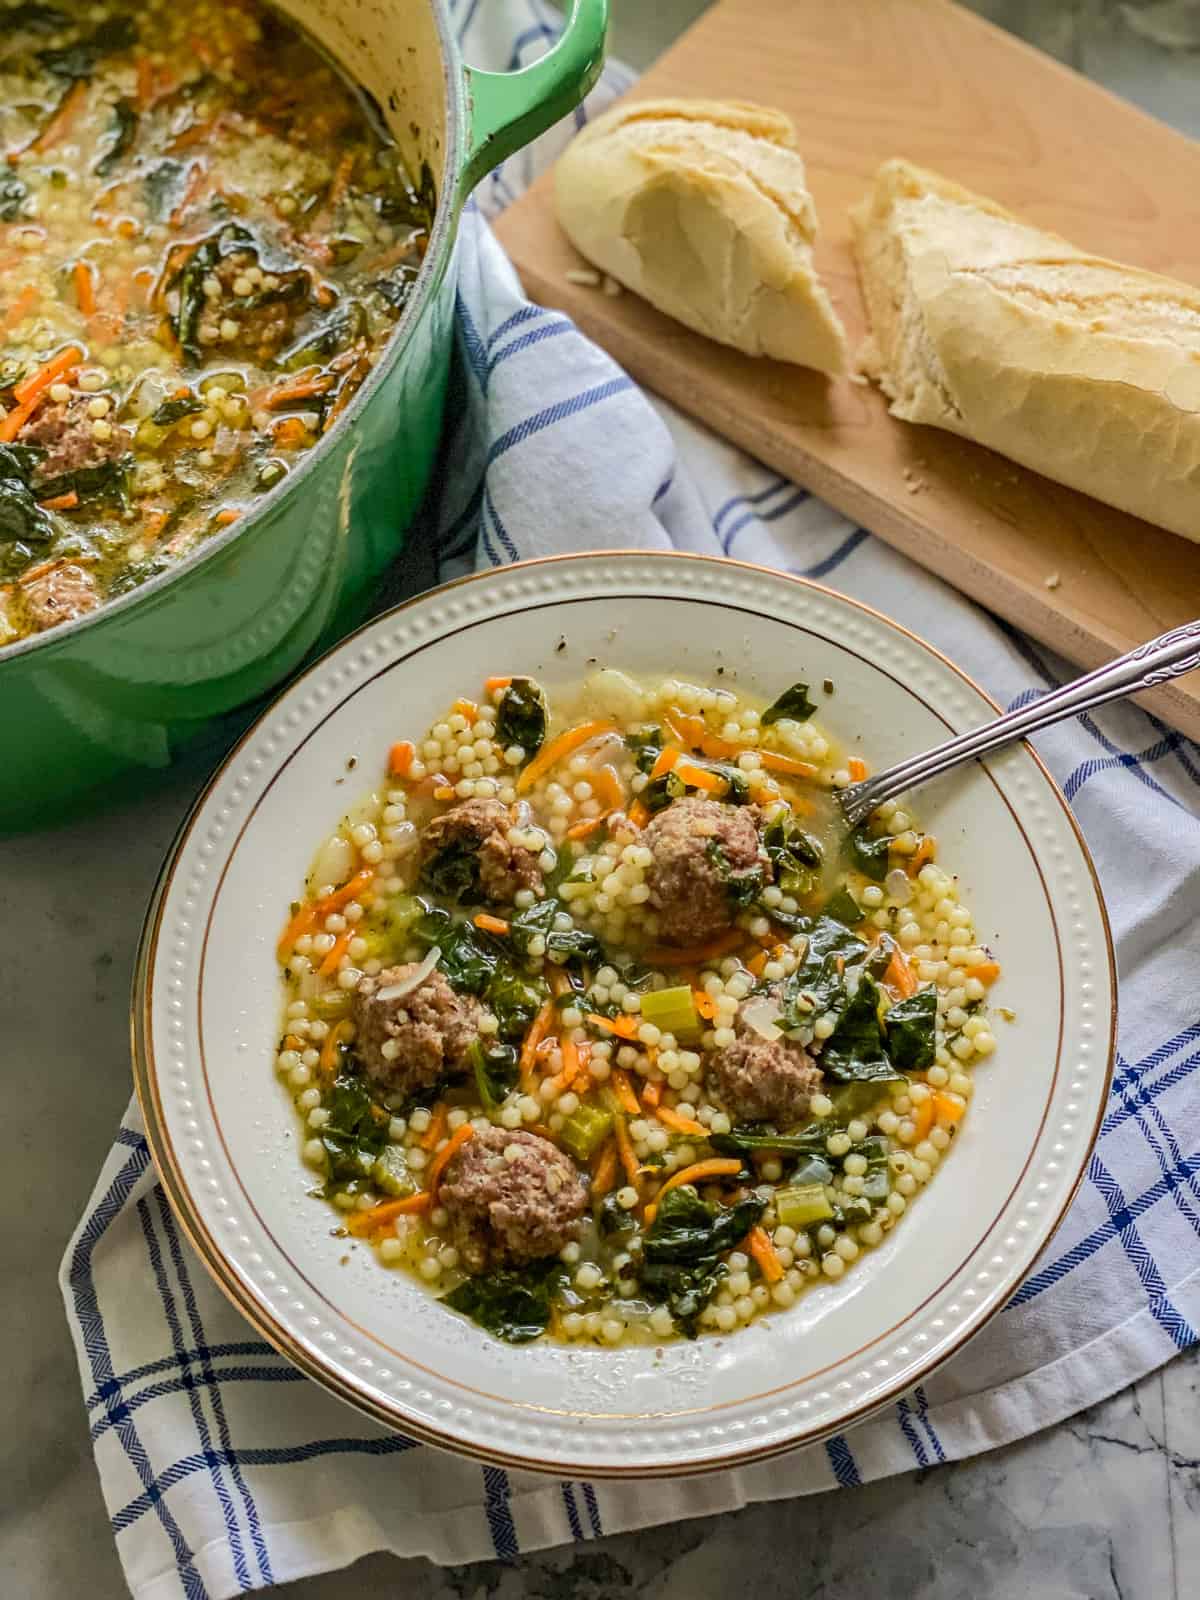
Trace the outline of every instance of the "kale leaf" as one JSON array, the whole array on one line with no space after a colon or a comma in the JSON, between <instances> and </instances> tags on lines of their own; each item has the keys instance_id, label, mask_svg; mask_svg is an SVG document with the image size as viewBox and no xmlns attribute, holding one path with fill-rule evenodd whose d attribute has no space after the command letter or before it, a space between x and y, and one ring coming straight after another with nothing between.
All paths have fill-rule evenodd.
<instances>
[{"instance_id":1,"label":"kale leaf","mask_svg":"<svg viewBox=\"0 0 1200 1600\"><path fill-rule=\"evenodd\" d=\"M837 890L824 907L824 915L842 924L849 929L857 926L864 920L865 914L847 888L843 885Z\"/></svg>"},{"instance_id":2,"label":"kale leaf","mask_svg":"<svg viewBox=\"0 0 1200 1600\"><path fill-rule=\"evenodd\" d=\"M625 745L634 756L635 764L639 772L648 775L653 768L666 743L661 727L654 725L648 725L632 731L625 736Z\"/></svg>"},{"instance_id":3,"label":"kale leaf","mask_svg":"<svg viewBox=\"0 0 1200 1600\"><path fill-rule=\"evenodd\" d=\"M862 964L869 948L838 920L824 914L819 917L796 918L797 930L806 935L807 943L802 962L785 981L781 993L782 1013L778 1023L784 1032L791 1032L823 1013L841 1014L848 1002L845 968Z\"/></svg>"},{"instance_id":4,"label":"kale leaf","mask_svg":"<svg viewBox=\"0 0 1200 1600\"><path fill-rule=\"evenodd\" d=\"M484 996L489 1010L496 1016L501 1036L506 1040L514 1042L523 1038L533 1020L549 996L549 988L542 979L528 977L513 970L510 964L499 960L487 985Z\"/></svg>"},{"instance_id":5,"label":"kale leaf","mask_svg":"<svg viewBox=\"0 0 1200 1600\"><path fill-rule=\"evenodd\" d=\"M141 180L148 212L152 221L163 222L174 208L181 194L185 178L185 168L182 163L169 159L164 159L155 164Z\"/></svg>"},{"instance_id":6,"label":"kale leaf","mask_svg":"<svg viewBox=\"0 0 1200 1600\"><path fill-rule=\"evenodd\" d=\"M108 147L103 155L94 165L93 171L100 176L108 176L118 165L135 141L139 125L139 117L131 102L126 99L119 99L112 105L113 123Z\"/></svg>"},{"instance_id":7,"label":"kale leaf","mask_svg":"<svg viewBox=\"0 0 1200 1600\"><path fill-rule=\"evenodd\" d=\"M888 1053L896 1067L907 1073L926 1071L936 1061L938 1000L936 986L929 985L908 998L897 1002L890 1007L884 1018Z\"/></svg>"},{"instance_id":8,"label":"kale leaf","mask_svg":"<svg viewBox=\"0 0 1200 1600\"><path fill-rule=\"evenodd\" d=\"M156 426L167 427L190 415L193 415L205 409L204 402L197 396L189 391L185 394L171 397L163 401L152 414L151 420Z\"/></svg>"},{"instance_id":9,"label":"kale leaf","mask_svg":"<svg viewBox=\"0 0 1200 1600\"><path fill-rule=\"evenodd\" d=\"M717 839L713 838L708 841L705 854L732 904L738 907L743 907L753 904L759 897L764 886L764 873L761 865L741 871L734 869L721 845Z\"/></svg>"},{"instance_id":10,"label":"kale leaf","mask_svg":"<svg viewBox=\"0 0 1200 1600\"><path fill-rule=\"evenodd\" d=\"M861 826L849 835L847 846L850 857L856 867L867 877L881 883L887 875L889 850L893 841L891 836L872 836Z\"/></svg>"},{"instance_id":11,"label":"kale leaf","mask_svg":"<svg viewBox=\"0 0 1200 1600\"><path fill-rule=\"evenodd\" d=\"M720 1257L736 1246L761 1219L766 1202L756 1197L741 1200L728 1207L709 1208L692 1186L684 1184L666 1193L660 1202L653 1223L643 1236L641 1284L649 1298L667 1305L680 1328L689 1337L697 1336L699 1316L717 1289L727 1270Z\"/></svg>"},{"instance_id":12,"label":"kale leaf","mask_svg":"<svg viewBox=\"0 0 1200 1600\"><path fill-rule=\"evenodd\" d=\"M442 1299L443 1303L467 1317L496 1337L508 1343L525 1343L537 1338L544 1332L549 1322L554 1300L566 1281L566 1271L556 1258L523 1265L520 1270L501 1269L466 1279Z\"/></svg>"},{"instance_id":13,"label":"kale leaf","mask_svg":"<svg viewBox=\"0 0 1200 1600\"><path fill-rule=\"evenodd\" d=\"M826 1141L831 1134L842 1130L835 1124L822 1120L810 1124L797 1133L781 1134L765 1129L756 1124L735 1126L728 1134L712 1134L709 1141L721 1154L739 1156L755 1152L768 1152L788 1155L825 1157Z\"/></svg>"},{"instance_id":14,"label":"kale leaf","mask_svg":"<svg viewBox=\"0 0 1200 1600\"><path fill-rule=\"evenodd\" d=\"M377 1106L364 1080L357 1073L343 1072L339 1073L325 1099L324 1106L331 1116L319 1133L328 1158L330 1178L336 1182L368 1177L388 1141L389 1115Z\"/></svg>"},{"instance_id":15,"label":"kale leaf","mask_svg":"<svg viewBox=\"0 0 1200 1600\"><path fill-rule=\"evenodd\" d=\"M655 814L686 794L686 785L675 771L668 771L653 779L640 794L639 798L651 813Z\"/></svg>"},{"instance_id":16,"label":"kale leaf","mask_svg":"<svg viewBox=\"0 0 1200 1600\"><path fill-rule=\"evenodd\" d=\"M544 693L536 681L528 677L514 677L503 692L497 708L496 729L496 740L503 747L519 746L524 750L526 760L531 759L543 745L547 728L547 711Z\"/></svg>"},{"instance_id":17,"label":"kale leaf","mask_svg":"<svg viewBox=\"0 0 1200 1600\"><path fill-rule=\"evenodd\" d=\"M453 903L476 901L481 897L478 847L472 840L452 839L427 859L422 868L420 877L421 885L438 896Z\"/></svg>"},{"instance_id":18,"label":"kale leaf","mask_svg":"<svg viewBox=\"0 0 1200 1600\"><path fill-rule=\"evenodd\" d=\"M783 893L790 896L802 895L811 891L815 882L815 874L823 862L824 852L820 843L814 836L803 829L790 811L784 811L767 825L763 833L763 845L773 867L774 880Z\"/></svg>"},{"instance_id":19,"label":"kale leaf","mask_svg":"<svg viewBox=\"0 0 1200 1600\"><path fill-rule=\"evenodd\" d=\"M817 709L816 705L809 697L808 685L803 683L795 683L780 695L775 702L762 713L760 721L763 726L769 726L781 720L788 719L800 722L806 721L813 716Z\"/></svg>"},{"instance_id":20,"label":"kale leaf","mask_svg":"<svg viewBox=\"0 0 1200 1600\"><path fill-rule=\"evenodd\" d=\"M53 519L38 503L26 482L16 477L2 477L0 481L0 540L33 543L47 543L57 531Z\"/></svg>"},{"instance_id":21,"label":"kale leaf","mask_svg":"<svg viewBox=\"0 0 1200 1600\"><path fill-rule=\"evenodd\" d=\"M468 1049L467 1058L472 1070L481 1101L489 1110L494 1109L504 1101L517 1082L518 1072L518 1058L516 1050L510 1045L494 1041L486 1045L482 1038L476 1038Z\"/></svg>"},{"instance_id":22,"label":"kale leaf","mask_svg":"<svg viewBox=\"0 0 1200 1600\"><path fill-rule=\"evenodd\" d=\"M547 956L564 958L567 962L585 962L597 964L603 961L603 950L596 936L579 929L573 924L567 929L555 929L556 918L564 913L564 907L558 900L549 897L528 908L517 912L511 917L509 939L522 956L528 956L530 940L537 935L545 939Z\"/></svg>"},{"instance_id":23,"label":"kale leaf","mask_svg":"<svg viewBox=\"0 0 1200 1600\"><path fill-rule=\"evenodd\" d=\"M447 912L439 908L428 911L414 925L412 931L415 940L429 949L435 946L440 950L439 969L456 992L481 995L495 975L498 957L469 922L455 922Z\"/></svg>"},{"instance_id":24,"label":"kale leaf","mask_svg":"<svg viewBox=\"0 0 1200 1600\"><path fill-rule=\"evenodd\" d=\"M833 1034L826 1040L820 1056L820 1064L826 1077L842 1083L861 1080L880 1081L895 1080L900 1076L888 1055L879 1018L880 990L874 979L864 969L859 975L857 987L840 1011Z\"/></svg>"},{"instance_id":25,"label":"kale leaf","mask_svg":"<svg viewBox=\"0 0 1200 1600\"><path fill-rule=\"evenodd\" d=\"M56 76L72 81L89 80L93 77L98 63L103 56L129 49L137 42L137 30L133 19L128 16L117 16L104 21L91 32L69 45L38 52L38 59L45 68Z\"/></svg>"},{"instance_id":26,"label":"kale leaf","mask_svg":"<svg viewBox=\"0 0 1200 1600\"><path fill-rule=\"evenodd\" d=\"M26 199L28 192L26 185L14 175L2 175L0 179L0 222L11 222L17 217L22 203Z\"/></svg>"}]
</instances>

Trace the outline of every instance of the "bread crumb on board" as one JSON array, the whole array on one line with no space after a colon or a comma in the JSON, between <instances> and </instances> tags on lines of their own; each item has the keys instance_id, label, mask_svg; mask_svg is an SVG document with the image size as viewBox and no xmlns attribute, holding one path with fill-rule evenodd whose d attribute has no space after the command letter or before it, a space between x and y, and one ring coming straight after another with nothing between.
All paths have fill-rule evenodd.
<instances>
[{"instance_id":1,"label":"bread crumb on board","mask_svg":"<svg viewBox=\"0 0 1200 1600\"><path fill-rule=\"evenodd\" d=\"M565 275L567 283L579 286L596 288L600 286L602 281L600 273L590 268L574 268L568 270Z\"/></svg>"},{"instance_id":2,"label":"bread crumb on board","mask_svg":"<svg viewBox=\"0 0 1200 1600\"><path fill-rule=\"evenodd\" d=\"M1061 577L1059 573L1054 572L1047 575L1044 581L1044 586L1050 590L1054 590L1061 586Z\"/></svg>"},{"instance_id":3,"label":"bread crumb on board","mask_svg":"<svg viewBox=\"0 0 1200 1600\"><path fill-rule=\"evenodd\" d=\"M915 472L912 467L905 467L902 474L908 494L916 494L928 488L928 484L926 480Z\"/></svg>"}]
</instances>

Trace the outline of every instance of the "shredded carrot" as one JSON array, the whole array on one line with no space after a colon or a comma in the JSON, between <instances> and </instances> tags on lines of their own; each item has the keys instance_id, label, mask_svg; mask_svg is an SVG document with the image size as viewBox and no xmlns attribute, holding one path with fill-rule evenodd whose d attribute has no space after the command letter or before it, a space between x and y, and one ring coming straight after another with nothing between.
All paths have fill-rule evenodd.
<instances>
[{"instance_id":1,"label":"shredded carrot","mask_svg":"<svg viewBox=\"0 0 1200 1600\"><path fill-rule=\"evenodd\" d=\"M572 987L568 974L560 967L554 967L549 974L547 979L552 995L557 998L567 993Z\"/></svg>"},{"instance_id":2,"label":"shredded carrot","mask_svg":"<svg viewBox=\"0 0 1200 1600\"><path fill-rule=\"evenodd\" d=\"M611 1019L589 1012L585 1017L587 1023L598 1030L624 1039L631 1040L637 1038L638 1024L632 1017L624 1015Z\"/></svg>"},{"instance_id":3,"label":"shredded carrot","mask_svg":"<svg viewBox=\"0 0 1200 1600\"><path fill-rule=\"evenodd\" d=\"M659 1106L662 1092L662 1085L658 1082L645 1082L642 1088L641 1097L643 1105L653 1110Z\"/></svg>"},{"instance_id":4,"label":"shredded carrot","mask_svg":"<svg viewBox=\"0 0 1200 1600\"><path fill-rule=\"evenodd\" d=\"M910 876L916 876L922 866L936 859L937 845L936 837L926 834L922 839L917 848L906 864L906 870Z\"/></svg>"},{"instance_id":5,"label":"shredded carrot","mask_svg":"<svg viewBox=\"0 0 1200 1600\"><path fill-rule=\"evenodd\" d=\"M85 316L90 317L96 313L95 283L91 264L85 261L77 261L72 269L78 307Z\"/></svg>"},{"instance_id":6,"label":"shredded carrot","mask_svg":"<svg viewBox=\"0 0 1200 1600\"><path fill-rule=\"evenodd\" d=\"M331 211L339 204L348 187L355 160L354 153L347 153L340 161L322 208L323 211Z\"/></svg>"},{"instance_id":7,"label":"shredded carrot","mask_svg":"<svg viewBox=\"0 0 1200 1600\"><path fill-rule=\"evenodd\" d=\"M900 948L896 947L893 951L884 976L885 983L895 990L902 999L909 998L917 992L918 983L909 961Z\"/></svg>"},{"instance_id":8,"label":"shredded carrot","mask_svg":"<svg viewBox=\"0 0 1200 1600\"><path fill-rule=\"evenodd\" d=\"M706 1138L706 1131L701 1124L671 1108L660 1104L656 1112L657 1119L665 1126L678 1133L692 1137Z\"/></svg>"},{"instance_id":9,"label":"shredded carrot","mask_svg":"<svg viewBox=\"0 0 1200 1600\"><path fill-rule=\"evenodd\" d=\"M83 352L78 346L69 345L45 363L28 377L14 387L13 392L15 400L21 405L40 395L60 377L83 359Z\"/></svg>"},{"instance_id":10,"label":"shredded carrot","mask_svg":"<svg viewBox=\"0 0 1200 1600\"><path fill-rule=\"evenodd\" d=\"M611 812L606 812L596 817L587 818L575 824L568 828L565 837L574 840L586 838L604 826Z\"/></svg>"},{"instance_id":11,"label":"shredded carrot","mask_svg":"<svg viewBox=\"0 0 1200 1600\"><path fill-rule=\"evenodd\" d=\"M510 924L505 920L486 913L480 913L475 916L473 920L476 927L483 931L503 936L508 934L510 930Z\"/></svg>"},{"instance_id":12,"label":"shredded carrot","mask_svg":"<svg viewBox=\"0 0 1200 1600\"><path fill-rule=\"evenodd\" d=\"M415 747L411 741L399 741L390 748L388 764L388 771L391 776L399 778L407 777L415 759Z\"/></svg>"},{"instance_id":13,"label":"shredded carrot","mask_svg":"<svg viewBox=\"0 0 1200 1600\"><path fill-rule=\"evenodd\" d=\"M628 1075L622 1068L613 1068L609 1079L622 1109L633 1116L639 1116L642 1108Z\"/></svg>"},{"instance_id":14,"label":"shredded carrot","mask_svg":"<svg viewBox=\"0 0 1200 1600\"><path fill-rule=\"evenodd\" d=\"M926 1138L933 1124L935 1107L934 1096L930 1094L918 1104L911 1116L914 1128L913 1145L917 1144Z\"/></svg>"},{"instance_id":15,"label":"shredded carrot","mask_svg":"<svg viewBox=\"0 0 1200 1600\"><path fill-rule=\"evenodd\" d=\"M309 430L298 417L286 417L272 425L271 432L274 443L281 449L294 449L302 447L307 442Z\"/></svg>"},{"instance_id":16,"label":"shredded carrot","mask_svg":"<svg viewBox=\"0 0 1200 1600\"><path fill-rule=\"evenodd\" d=\"M664 713L664 722L675 738L688 748L698 750L713 759L727 759L741 754L739 747L711 733L702 717L690 716L673 707Z\"/></svg>"},{"instance_id":17,"label":"shredded carrot","mask_svg":"<svg viewBox=\"0 0 1200 1600\"><path fill-rule=\"evenodd\" d=\"M674 1173L663 1183L654 1201L645 1208L645 1221L647 1225L652 1222L664 1195L670 1190L684 1184L693 1184L712 1178L736 1176L742 1169L742 1161L732 1158L713 1158L693 1164Z\"/></svg>"},{"instance_id":18,"label":"shredded carrot","mask_svg":"<svg viewBox=\"0 0 1200 1600\"><path fill-rule=\"evenodd\" d=\"M773 752L760 751L760 764L764 770L802 778L815 778L819 770L812 764Z\"/></svg>"},{"instance_id":19,"label":"shredded carrot","mask_svg":"<svg viewBox=\"0 0 1200 1600\"><path fill-rule=\"evenodd\" d=\"M640 1173L638 1160L628 1133L625 1117L619 1113L614 1119L614 1134L618 1155L628 1183L636 1190L640 1190Z\"/></svg>"},{"instance_id":20,"label":"shredded carrot","mask_svg":"<svg viewBox=\"0 0 1200 1600\"><path fill-rule=\"evenodd\" d=\"M847 761L846 769L852 781L861 782L867 778L867 767L864 761L856 757L850 757Z\"/></svg>"},{"instance_id":21,"label":"shredded carrot","mask_svg":"<svg viewBox=\"0 0 1200 1600\"><path fill-rule=\"evenodd\" d=\"M999 963L994 961L985 961L975 966L964 969L966 976L977 978L984 986L989 986L1000 977L1002 968Z\"/></svg>"},{"instance_id":22,"label":"shredded carrot","mask_svg":"<svg viewBox=\"0 0 1200 1600\"><path fill-rule=\"evenodd\" d=\"M326 1077L334 1076L338 1060L338 1048L343 1039L353 1030L349 1018L339 1020L330 1028L322 1045L318 1069Z\"/></svg>"},{"instance_id":23,"label":"shredded carrot","mask_svg":"<svg viewBox=\"0 0 1200 1600\"><path fill-rule=\"evenodd\" d=\"M455 789L446 783L434 789L433 794L433 798L440 802L446 802L455 798Z\"/></svg>"},{"instance_id":24,"label":"shredded carrot","mask_svg":"<svg viewBox=\"0 0 1200 1600\"><path fill-rule=\"evenodd\" d=\"M479 709L476 703L468 699L460 697L453 703L452 712L463 716L469 723L474 723L479 718Z\"/></svg>"},{"instance_id":25,"label":"shredded carrot","mask_svg":"<svg viewBox=\"0 0 1200 1600\"><path fill-rule=\"evenodd\" d=\"M214 520L217 526L229 526L238 519L240 513L237 509L231 508L226 508L218 512Z\"/></svg>"},{"instance_id":26,"label":"shredded carrot","mask_svg":"<svg viewBox=\"0 0 1200 1600\"><path fill-rule=\"evenodd\" d=\"M715 998L704 990L694 988L692 992L693 1005L701 1017L707 1020L713 1020L717 1014L717 1008Z\"/></svg>"},{"instance_id":27,"label":"shredded carrot","mask_svg":"<svg viewBox=\"0 0 1200 1600\"><path fill-rule=\"evenodd\" d=\"M964 1115L966 1108L966 1102L956 1094L941 1091L934 1092L931 1098L935 1116L939 1124L956 1124Z\"/></svg>"},{"instance_id":28,"label":"shredded carrot","mask_svg":"<svg viewBox=\"0 0 1200 1600\"><path fill-rule=\"evenodd\" d=\"M668 745L663 747L656 759L649 774L649 779L652 781L673 769L682 757L683 752L675 746Z\"/></svg>"},{"instance_id":29,"label":"shredded carrot","mask_svg":"<svg viewBox=\"0 0 1200 1600\"><path fill-rule=\"evenodd\" d=\"M690 786L712 794L723 793L728 787L727 781L716 774L686 761L679 761L674 768L677 777Z\"/></svg>"},{"instance_id":30,"label":"shredded carrot","mask_svg":"<svg viewBox=\"0 0 1200 1600\"><path fill-rule=\"evenodd\" d=\"M537 1014L526 1035L522 1045L519 1063L520 1082L526 1093L533 1087L535 1077L537 1050L548 1031L555 1014L553 1005L548 1001Z\"/></svg>"},{"instance_id":31,"label":"shredded carrot","mask_svg":"<svg viewBox=\"0 0 1200 1600\"><path fill-rule=\"evenodd\" d=\"M643 959L650 965L672 967L701 966L728 954L745 940L746 936L742 930L731 929L704 945L681 949L664 946L652 948L646 952Z\"/></svg>"},{"instance_id":32,"label":"shredded carrot","mask_svg":"<svg viewBox=\"0 0 1200 1600\"><path fill-rule=\"evenodd\" d=\"M546 773L569 755L586 743L603 735L615 731L615 724L610 721L597 720L586 722L566 731L545 745L521 773L516 785L517 793L525 793Z\"/></svg>"},{"instance_id":33,"label":"shredded carrot","mask_svg":"<svg viewBox=\"0 0 1200 1600\"><path fill-rule=\"evenodd\" d=\"M431 1209L434 1197L430 1191L426 1190L408 1197L384 1203L368 1210L354 1213L346 1223L347 1230L357 1236L366 1236L377 1232L401 1216L418 1214Z\"/></svg>"},{"instance_id":34,"label":"shredded carrot","mask_svg":"<svg viewBox=\"0 0 1200 1600\"><path fill-rule=\"evenodd\" d=\"M5 315L0 320L0 335L6 334L11 327L15 326L36 303L38 299L38 291L33 285L27 285L22 289Z\"/></svg>"},{"instance_id":35,"label":"shredded carrot","mask_svg":"<svg viewBox=\"0 0 1200 1600\"><path fill-rule=\"evenodd\" d=\"M153 66L148 57L143 56L138 59L136 70L136 102L139 109L145 109L149 106L154 93L154 71Z\"/></svg>"},{"instance_id":36,"label":"shredded carrot","mask_svg":"<svg viewBox=\"0 0 1200 1600\"><path fill-rule=\"evenodd\" d=\"M426 1178L426 1189L431 1195L436 1196L442 1175L448 1163L455 1153L474 1136L475 1131L469 1121L458 1127L450 1136L443 1148L437 1152L429 1166Z\"/></svg>"},{"instance_id":37,"label":"shredded carrot","mask_svg":"<svg viewBox=\"0 0 1200 1600\"><path fill-rule=\"evenodd\" d=\"M616 771L610 765L602 765L588 776L594 794L606 810L611 811L624 805L625 795Z\"/></svg>"},{"instance_id":38,"label":"shredded carrot","mask_svg":"<svg viewBox=\"0 0 1200 1600\"><path fill-rule=\"evenodd\" d=\"M609 1139L603 1146L596 1159L592 1171L591 1191L593 1195L601 1195L607 1193L614 1187L619 1163L619 1158L616 1139Z\"/></svg>"},{"instance_id":39,"label":"shredded carrot","mask_svg":"<svg viewBox=\"0 0 1200 1600\"><path fill-rule=\"evenodd\" d=\"M764 968L770 958L769 952L765 948L747 962L747 970L756 978L760 978Z\"/></svg>"},{"instance_id":40,"label":"shredded carrot","mask_svg":"<svg viewBox=\"0 0 1200 1600\"><path fill-rule=\"evenodd\" d=\"M80 502L78 494L74 489L38 503L45 509L52 510L67 510L76 508Z\"/></svg>"},{"instance_id":41,"label":"shredded carrot","mask_svg":"<svg viewBox=\"0 0 1200 1600\"><path fill-rule=\"evenodd\" d=\"M512 682L512 676L498 676L485 679L485 691L490 698L497 692L507 688Z\"/></svg>"},{"instance_id":42,"label":"shredded carrot","mask_svg":"<svg viewBox=\"0 0 1200 1600\"><path fill-rule=\"evenodd\" d=\"M784 1270L769 1236L761 1225L756 1225L747 1236L746 1248L758 1265L765 1282L771 1285L778 1282L784 1277Z\"/></svg>"},{"instance_id":43,"label":"shredded carrot","mask_svg":"<svg viewBox=\"0 0 1200 1600\"><path fill-rule=\"evenodd\" d=\"M82 110L86 98L87 86L84 80L80 79L75 81L64 96L56 110L38 135L27 148L31 152L40 153L50 149L65 136Z\"/></svg>"},{"instance_id":44,"label":"shredded carrot","mask_svg":"<svg viewBox=\"0 0 1200 1600\"><path fill-rule=\"evenodd\" d=\"M444 1102L439 1102L433 1112L429 1126L421 1136L419 1143L421 1148L426 1151L433 1151L439 1142L446 1136L448 1129L448 1109Z\"/></svg>"},{"instance_id":45,"label":"shredded carrot","mask_svg":"<svg viewBox=\"0 0 1200 1600\"><path fill-rule=\"evenodd\" d=\"M295 379L269 390L259 397L261 406L269 410L276 409L324 394L332 387L336 380L332 374L319 374Z\"/></svg>"},{"instance_id":46,"label":"shredded carrot","mask_svg":"<svg viewBox=\"0 0 1200 1600\"><path fill-rule=\"evenodd\" d=\"M568 1034L564 1034L560 1042L563 1066L555 1082L560 1083L559 1093L569 1090L586 1065L587 1056Z\"/></svg>"},{"instance_id":47,"label":"shredded carrot","mask_svg":"<svg viewBox=\"0 0 1200 1600\"><path fill-rule=\"evenodd\" d=\"M648 808L639 798L630 809L628 813L629 822L636 830L640 831L644 829L650 821L651 815Z\"/></svg>"},{"instance_id":48,"label":"shredded carrot","mask_svg":"<svg viewBox=\"0 0 1200 1600\"><path fill-rule=\"evenodd\" d=\"M341 957L347 950L349 944L355 935L355 928L351 925L335 939L335 943L326 954L318 969L318 975L323 977L330 976L337 970Z\"/></svg>"},{"instance_id":49,"label":"shredded carrot","mask_svg":"<svg viewBox=\"0 0 1200 1600\"><path fill-rule=\"evenodd\" d=\"M302 906L291 919L283 932L277 948L278 957L282 962L290 955L297 940L314 929L328 915L361 896L375 878L374 869L367 867L352 876L346 883L323 900Z\"/></svg>"}]
</instances>

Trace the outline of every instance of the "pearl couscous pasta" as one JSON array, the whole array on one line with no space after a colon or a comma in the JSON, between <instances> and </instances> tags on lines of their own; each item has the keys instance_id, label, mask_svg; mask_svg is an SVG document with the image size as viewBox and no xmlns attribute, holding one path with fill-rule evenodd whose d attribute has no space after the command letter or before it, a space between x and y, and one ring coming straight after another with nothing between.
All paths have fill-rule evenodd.
<instances>
[{"instance_id":1,"label":"pearl couscous pasta","mask_svg":"<svg viewBox=\"0 0 1200 1600\"><path fill-rule=\"evenodd\" d=\"M453 705L422 739L392 746L383 785L323 844L278 945L288 997L276 1067L304 1121L304 1157L349 1236L368 1243L385 1266L407 1269L454 1310L513 1343L540 1337L614 1345L730 1331L790 1306L813 1283L839 1278L896 1225L948 1153L972 1097L972 1068L995 1049L986 1001L1000 968L981 945L933 840L894 802L847 837L833 793L866 773L824 733L807 686L796 683L765 710L729 690L670 680L648 687L606 670L552 706L534 679L499 677Z\"/></svg>"},{"instance_id":2,"label":"pearl couscous pasta","mask_svg":"<svg viewBox=\"0 0 1200 1600\"><path fill-rule=\"evenodd\" d=\"M426 246L435 198L428 172L414 189L376 108L290 21L257 0L107 0L85 5L0 2L0 488L0 647L85 613L172 566L285 478L303 452L331 429L363 382L402 312Z\"/></svg>"}]
</instances>

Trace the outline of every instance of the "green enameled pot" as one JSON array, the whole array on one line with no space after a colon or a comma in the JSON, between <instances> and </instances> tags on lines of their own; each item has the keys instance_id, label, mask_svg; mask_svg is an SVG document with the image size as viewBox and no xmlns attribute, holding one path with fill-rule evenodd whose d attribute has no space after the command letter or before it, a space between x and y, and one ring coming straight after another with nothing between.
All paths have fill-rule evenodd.
<instances>
[{"instance_id":1,"label":"green enameled pot","mask_svg":"<svg viewBox=\"0 0 1200 1600\"><path fill-rule=\"evenodd\" d=\"M363 619L380 576L400 550L436 459L452 343L458 224L464 202L481 176L570 111L597 80L603 59L609 0L573 0L563 37L545 57L519 73L491 74L463 65L445 0L276 0L373 94L416 174L428 162L440 197L431 243L407 310L373 372L333 433L308 453L293 473L228 530L177 567L91 615L0 651L0 833L41 827L125 790L141 788L172 762Z\"/></svg>"}]
</instances>

